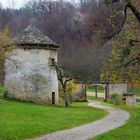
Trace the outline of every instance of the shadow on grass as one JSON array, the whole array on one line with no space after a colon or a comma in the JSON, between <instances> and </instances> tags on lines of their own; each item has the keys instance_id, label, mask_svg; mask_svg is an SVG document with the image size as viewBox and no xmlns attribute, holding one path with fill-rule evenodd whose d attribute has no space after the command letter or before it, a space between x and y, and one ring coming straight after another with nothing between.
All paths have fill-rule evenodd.
<instances>
[{"instance_id":1,"label":"shadow on grass","mask_svg":"<svg viewBox=\"0 0 140 140\"><path fill-rule=\"evenodd\" d=\"M62 102L57 105L43 104L35 103L31 101L20 101L15 99L9 98L7 98L2 95L0 95L0 98L1 100L10 102L24 104L28 105L43 106L48 107L61 108L69 108L67 109L72 108L91 108L93 107L85 106L82 104L80 105L76 103L87 103L87 101L83 102L74 102L71 104L68 105L70 106L66 107L64 103L62 103Z\"/></svg>"}]
</instances>

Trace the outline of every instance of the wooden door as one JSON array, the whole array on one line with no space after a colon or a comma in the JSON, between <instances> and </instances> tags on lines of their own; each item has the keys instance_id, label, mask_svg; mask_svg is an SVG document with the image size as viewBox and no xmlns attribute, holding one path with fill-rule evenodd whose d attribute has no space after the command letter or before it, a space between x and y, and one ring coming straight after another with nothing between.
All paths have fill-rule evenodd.
<instances>
[{"instance_id":1,"label":"wooden door","mask_svg":"<svg viewBox=\"0 0 140 140\"><path fill-rule=\"evenodd\" d=\"M55 104L55 92L52 92L52 104Z\"/></svg>"}]
</instances>

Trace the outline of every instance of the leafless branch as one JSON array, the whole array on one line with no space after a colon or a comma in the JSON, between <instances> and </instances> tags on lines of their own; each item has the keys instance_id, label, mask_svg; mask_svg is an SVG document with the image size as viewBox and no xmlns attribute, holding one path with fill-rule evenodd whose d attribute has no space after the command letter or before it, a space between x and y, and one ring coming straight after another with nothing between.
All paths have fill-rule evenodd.
<instances>
[{"instance_id":1,"label":"leafless branch","mask_svg":"<svg viewBox=\"0 0 140 140\"><path fill-rule=\"evenodd\" d=\"M119 29L111 35L107 37L105 37L105 39L109 39L113 38L113 37L121 32L126 20L127 14L128 5L126 5L124 11L124 17L121 25Z\"/></svg>"}]
</instances>

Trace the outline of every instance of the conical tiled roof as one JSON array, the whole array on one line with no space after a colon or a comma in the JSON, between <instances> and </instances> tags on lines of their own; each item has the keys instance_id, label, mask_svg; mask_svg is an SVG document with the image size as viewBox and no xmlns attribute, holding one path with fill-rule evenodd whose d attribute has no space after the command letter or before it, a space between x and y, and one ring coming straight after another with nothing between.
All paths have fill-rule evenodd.
<instances>
[{"instance_id":1,"label":"conical tiled roof","mask_svg":"<svg viewBox=\"0 0 140 140\"><path fill-rule=\"evenodd\" d=\"M44 47L43 48L47 47L58 48L59 46L47 36L44 35L40 30L35 27L35 26L30 25L19 35L17 36L19 37L15 37L14 40L17 45L24 46L31 46L35 48L38 47L36 48L42 47L40 48Z\"/></svg>"}]
</instances>

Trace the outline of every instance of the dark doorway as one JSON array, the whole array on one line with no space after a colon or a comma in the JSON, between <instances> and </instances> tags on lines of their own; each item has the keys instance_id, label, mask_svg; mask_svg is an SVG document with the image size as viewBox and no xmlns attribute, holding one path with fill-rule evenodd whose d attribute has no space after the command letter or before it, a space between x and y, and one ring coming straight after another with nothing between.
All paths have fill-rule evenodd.
<instances>
[{"instance_id":1,"label":"dark doorway","mask_svg":"<svg viewBox=\"0 0 140 140\"><path fill-rule=\"evenodd\" d=\"M55 104L55 92L52 92L52 104Z\"/></svg>"}]
</instances>

